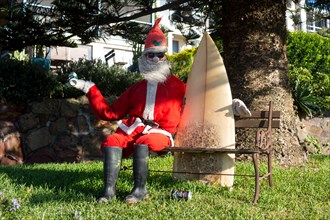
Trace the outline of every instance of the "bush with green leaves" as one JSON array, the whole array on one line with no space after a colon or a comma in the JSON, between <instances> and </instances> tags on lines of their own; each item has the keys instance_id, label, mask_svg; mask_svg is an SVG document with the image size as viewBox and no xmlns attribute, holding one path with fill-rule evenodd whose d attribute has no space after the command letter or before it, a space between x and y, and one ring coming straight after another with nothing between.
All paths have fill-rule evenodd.
<instances>
[{"instance_id":1,"label":"bush with green leaves","mask_svg":"<svg viewBox=\"0 0 330 220\"><path fill-rule=\"evenodd\" d=\"M40 101L44 98L74 98L83 95L83 92L72 87L69 87L65 85L68 81L68 72L75 71L80 79L93 81L98 87L104 96L117 96L133 84L142 79L140 74L130 72L121 68L116 66L110 67L98 60L89 61L85 59L81 59L76 62L71 62L65 67L63 69L64 74L55 75L30 62L13 59L0 60L0 100L10 101L9 102L25 104L32 101Z\"/></svg>"},{"instance_id":2,"label":"bush with green leaves","mask_svg":"<svg viewBox=\"0 0 330 220\"><path fill-rule=\"evenodd\" d=\"M330 74L330 39L326 37L321 36L316 33L307 33L300 31L296 32L288 33L287 46L287 51L288 56L289 64L295 67L302 67L307 69L313 74L317 72L326 73Z\"/></svg>"},{"instance_id":3,"label":"bush with green leaves","mask_svg":"<svg viewBox=\"0 0 330 220\"><path fill-rule=\"evenodd\" d=\"M293 94L295 103L298 107L301 110L309 116L311 116L319 114L322 112L319 106L320 98L316 96L313 95L313 90L311 90L308 83L307 82L301 83L301 81L296 79L295 84L293 90Z\"/></svg>"},{"instance_id":4,"label":"bush with green leaves","mask_svg":"<svg viewBox=\"0 0 330 220\"><path fill-rule=\"evenodd\" d=\"M289 73L290 82L296 104L301 111L302 112L310 116L315 115L319 115L326 111L330 111L330 39L317 34L305 33L300 31L298 32L289 33L288 38L288 51Z\"/></svg>"},{"instance_id":5,"label":"bush with green leaves","mask_svg":"<svg viewBox=\"0 0 330 220\"><path fill-rule=\"evenodd\" d=\"M40 100L44 97L50 97L56 93L56 88L58 84L56 77L38 66L26 61L22 61L14 59L6 59L4 60L0 60L0 100L5 100L14 103L27 103L31 101L35 101Z\"/></svg>"},{"instance_id":6,"label":"bush with green leaves","mask_svg":"<svg viewBox=\"0 0 330 220\"><path fill-rule=\"evenodd\" d=\"M186 82L192 65L193 64L194 56L197 50L198 49L195 48L191 49L187 49L179 53L176 53L172 55L169 55L167 56L171 66L172 72L175 75L179 78L184 82Z\"/></svg>"},{"instance_id":7,"label":"bush with green leaves","mask_svg":"<svg viewBox=\"0 0 330 220\"><path fill-rule=\"evenodd\" d=\"M142 77L139 73L131 72L120 67L115 65L111 67L109 67L100 60L92 60L80 59L75 62L71 62L66 66L62 70L65 75L59 76L61 81L64 85L67 80L68 74L73 71L77 73L79 79L82 79L94 82L100 90L104 96L117 96L124 92L128 88L135 83L142 79Z\"/></svg>"}]
</instances>

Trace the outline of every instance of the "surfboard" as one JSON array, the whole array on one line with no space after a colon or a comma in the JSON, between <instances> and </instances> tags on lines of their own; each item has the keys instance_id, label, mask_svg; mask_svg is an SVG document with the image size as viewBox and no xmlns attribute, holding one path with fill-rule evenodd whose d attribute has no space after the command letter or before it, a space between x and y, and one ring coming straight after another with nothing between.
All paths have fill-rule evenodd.
<instances>
[{"instance_id":1,"label":"surfboard","mask_svg":"<svg viewBox=\"0 0 330 220\"><path fill-rule=\"evenodd\" d=\"M185 147L224 148L235 148L235 125L234 116L232 108L232 98L230 86L223 60L215 44L209 34L205 33L203 36L195 56L194 60L187 82L187 87L185 97L185 103L180 122L175 139L175 146ZM205 153L175 153L174 158L173 175L174 179L183 180L200 180L209 183L217 183L227 187L232 187L234 179L232 175L234 172L235 154Z\"/></svg>"}]
</instances>

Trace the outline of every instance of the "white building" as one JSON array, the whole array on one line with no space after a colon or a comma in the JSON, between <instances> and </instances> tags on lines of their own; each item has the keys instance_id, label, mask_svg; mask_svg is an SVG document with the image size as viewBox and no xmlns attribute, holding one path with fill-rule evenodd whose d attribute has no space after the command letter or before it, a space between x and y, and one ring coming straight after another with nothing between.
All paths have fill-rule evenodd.
<instances>
[{"instance_id":1,"label":"white building","mask_svg":"<svg viewBox=\"0 0 330 220\"><path fill-rule=\"evenodd\" d=\"M296 31L301 30L305 32L315 32L324 28L330 28L330 20L328 19L320 18L316 17L314 13L310 12L308 13L305 9L305 3L308 1L314 1L312 0L300 0L298 4L293 2L295 1L289 0L287 2L287 9L286 13L287 27L289 31Z\"/></svg>"}]
</instances>

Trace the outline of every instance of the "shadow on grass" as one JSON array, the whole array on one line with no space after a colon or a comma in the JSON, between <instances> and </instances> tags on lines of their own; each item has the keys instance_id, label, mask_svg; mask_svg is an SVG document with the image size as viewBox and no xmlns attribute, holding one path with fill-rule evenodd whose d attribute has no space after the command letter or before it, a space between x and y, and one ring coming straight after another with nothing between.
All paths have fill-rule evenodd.
<instances>
[{"instance_id":1,"label":"shadow on grass","mask_svg":"<svg viewBox=\"0 0 330 220\"><path fill-rule=\"evenodd\" d=\"M17 185L32 186L36 188L40 187L45 189L45 191L50 190L54 192L54 193L62 191L69 191L78 193L89 194L95 191L95 186L91 183L103 177L101 170L86 171L74 169L73 171L57 167L62 165L57 164L52 167L47 166L47 168L43 168L39 166L30 165L12 166L7 166L0 167L0 173L5 174L10 178L13 183Z\"/></svg>"},{"instance_id":2,"label":"shadow on grass","mask_svg":"<svg viewBox=\"0 0 330 220\"><path fill-rule=\"evenodd\" d=\"M30 203L43 203L49 201L59 202L72 201L88 201L92 202L103 192L103 166L102 162L92 162L90 163L68 164L44 164L13 166L0 166L0 174L4 174L5 178L8 178L17 188L28 187L32 186L32 190ZM150 171L148 176L147 185L148 189L151 194L164 194L169 195L172 189L189 190L196 192L200 192L212 194L217 193L232 196L228 189L224 187L214 187L193 181L177 181L172 178L172 161L165 158L160 158L159 160L153 161L149 164ZM130 192L134 184L132 167L130 167L133 161L125 161L122 166L117 185L117 198L122 201ZM234 187L238 185L246 190L249 189L249 194L253 195L253 186L254 180L251 178L248 179L244 178L235 180ZM169 171L163 172L164 168ZM251 166L245 169L250 170ZM130 168L125 170L125 166Z\"/></svg>"},{"instance_id":3,"label":"shadow on grass","mask_svg":"<svg viewBox=\"0 0 330 220\"><path fill-rule=\"evenodd\" d=\"M57 164L53 165L46 165L46 168L41 165L0 166L0 173L8 177L19 189L20 185L26 187L32 186L36 192L32 192L32 197L29 202L36 203L41 203L51 201L88 201L93 200L102 193L103 187L103 168L98 166L97 168L85 169L86 168L79 169L80 164L72 165L72 169L70 169L71 164L61 165L63 164ZM155 191L176 188L177 185L182 183L175 181L173 181L171 173L158 173L150 172L148 178L148 187ZM123 200L133 187L134 183L132 170L121 170L117 185L117 198Z\"/></svg>"}]
</instances>

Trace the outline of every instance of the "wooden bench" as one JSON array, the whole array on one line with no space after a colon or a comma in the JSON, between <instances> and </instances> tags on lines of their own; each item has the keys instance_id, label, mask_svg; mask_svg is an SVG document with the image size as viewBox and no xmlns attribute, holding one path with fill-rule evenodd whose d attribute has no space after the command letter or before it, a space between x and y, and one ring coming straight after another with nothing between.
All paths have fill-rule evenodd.
<instances>
[{"instance_id":1,"label":"wooden bench","mask_svg":"<svg viewBox=\"0 0 330 220\"><path fill-rule=\"evenodd\" d=\"M280 111L273 111L273 106L272 102L269 102L268 111L251 111L251 116L247 117L235 117L235 128L237 129L256 128L255 143L250 145L250 147L242 149L235 149L213 148L171 147L167 147L162 151L169 152L199 153L212 153L216 152L225 153L229 153L239 155L246 154L252 156L252 160L254 167L254 175L234 174L234 176L251 176L255 178L255 192L253 201L253 205L257 203L259 196L260 184L260 180L267 178L271 188L273 186L272 173L272 129L276 129L280 128ZM263 155L261 154L267 155L268 168L268 172L264 174L260 174L259 169L259 155Z\"/></svg>"}]
</instances>

